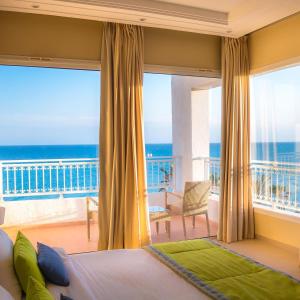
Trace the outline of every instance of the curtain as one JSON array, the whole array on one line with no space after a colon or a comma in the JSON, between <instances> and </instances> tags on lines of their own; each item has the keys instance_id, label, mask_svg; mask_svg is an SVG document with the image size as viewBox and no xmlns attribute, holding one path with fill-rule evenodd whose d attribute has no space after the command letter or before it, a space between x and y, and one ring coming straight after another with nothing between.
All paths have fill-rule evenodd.
<instances>
[{"instance_id":1,"label":"curtain","mask_svg":"<svg viewBox=\"0 0 300 300\"><path fill-rule=\"evenodd\" d=\"M143 84L144 44L143 29L137 26L120 24L104 23L101 58L101 104L100 127L100 182L99 205L99 250L142 247L150 242L146 187L145 156L143 129L143 113L142 92Z\"/></svg>"},{"instance_id":2,"label":"curtain","mask_svg":"<svg viewBox=\"0 0 300 300\"><path fill-rule=\"evenodd\" d=\"M242 37L238 39L230 38L223 38L222 43L222 126L221 149L221 184L220 201L219 220L218 239L228 243L249 238L254 238L254 219L252 203L251 180L250 157L250 107L249 84L249 61L248 54L247 37Z\"/></svg>"}]
</instances>

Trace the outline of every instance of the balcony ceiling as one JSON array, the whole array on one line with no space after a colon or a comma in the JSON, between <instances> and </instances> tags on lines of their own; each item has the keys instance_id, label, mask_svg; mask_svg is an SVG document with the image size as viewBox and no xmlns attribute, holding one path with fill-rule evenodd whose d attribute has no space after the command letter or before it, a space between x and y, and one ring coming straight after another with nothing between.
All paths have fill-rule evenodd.
<instances>
[{"instance_id":1,"label":"balcony ceiling","mask_svg":"<svg viewBox=\"0 0 300 300\"><path fill-rule=\"evenodd\" d=\"M265 0L263 1L253 0L163 0L51 0L0 0L0 10L14 11L71 17L86 19L116 22L137 24L145 26L171 29L208 34L237 37L247 34L300 11L300 0Z\"/></svg>"}]
</instances>

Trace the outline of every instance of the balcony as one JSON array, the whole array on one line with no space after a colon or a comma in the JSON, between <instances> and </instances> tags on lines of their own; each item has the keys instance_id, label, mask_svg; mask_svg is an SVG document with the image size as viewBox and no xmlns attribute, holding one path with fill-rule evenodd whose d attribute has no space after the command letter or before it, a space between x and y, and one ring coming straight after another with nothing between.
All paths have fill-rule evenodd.
<instances>
[{"instance_id":1,"label":"balcony","mask_svg":"<svg viewBox=\"0 0 300 300\"><path fill-rule=\"evenodd\" d=\"M87 239L86 210L86 196L97 197L99 185L99 161L94 159L67 159L61 160L4 161L0 163L1 170L0 174L2 203L6 208L5 229L13 238L20 227L29 236L32 241L38 241L65 248L70 253L96 250L98 233L97 218L91 224L91 240ZM251 170L253 181L253 200L255 205L282 212L295 214L300 213L299 198L299 166L294 163L285 163L257 161L251 163ZM149 205L164 205L164 192L177 190L176 185L181 160L177 157L148 157L147 162L147 176L149 196ZM220 160L216 158L195 158L193 170L200 172L202 177L211 181L211 199L209 207L211 234L216 236L218 213L218 201L220 186ZM193 238L207 236L205 221L201 216L196 218L196 228L192 228L192 220L187 220L187 233L189 238ZM172 216L171 240L179 240L184 239L181 218L177 216ZM170 240L162 227L158 236L152 223L152 242L161 242ZM174 206L179 205L178 200L171 197L170 201Z\"/></svg>"}]
</instances>

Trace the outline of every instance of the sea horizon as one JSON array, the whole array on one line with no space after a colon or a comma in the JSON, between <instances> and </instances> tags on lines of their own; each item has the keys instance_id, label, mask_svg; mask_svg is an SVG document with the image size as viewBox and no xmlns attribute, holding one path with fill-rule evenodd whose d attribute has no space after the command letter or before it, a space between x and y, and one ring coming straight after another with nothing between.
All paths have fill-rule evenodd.
<instances>
[{"instance_id":1,"label":"sea horizon","mask_svg":"<svg viewBox=\"0 0 300 300\"><path fill-rule=\"evenodd\" d=\"M68 158L72 159L81 158L98 158L98 144L69 144L63 145L59 144L55 145L54 144L50 145L43 144L41 145L4 145L0 146L0 160L18 160L51 159L63 159ZM257 142L251 144L252 159L259 160L277 160L275 159L285 160L298 161L300 157L300 142L288 142ZM173 147L172 143L145 143L146 157L167 156L173 156ZM220 157L221 144L217 142L210 142L210 157Z\"/></svg>"}]
</instances>

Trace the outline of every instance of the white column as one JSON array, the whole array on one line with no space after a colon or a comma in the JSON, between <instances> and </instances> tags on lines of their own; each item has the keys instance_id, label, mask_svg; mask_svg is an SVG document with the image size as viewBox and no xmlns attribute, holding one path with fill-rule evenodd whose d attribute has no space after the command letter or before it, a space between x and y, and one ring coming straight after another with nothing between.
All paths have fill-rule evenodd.
<instances>
[{"instance_id":1,"label":"white column","mask_svg":"<svg viewBox=\"0 0 300 300\"><path fill-rule=\"evenodd\" d=\"M191 89L190 85L188 81L185 77L176 76L172 76L171 84L172 86L172 132L173 154L177 158L176 163L176 189L181 192L184 188L184 182L192 179L192 163L191 159L192 155L192 148L191 139L192 133L191 129L192 125L191 120Z\"/></svg>"},{"instance_id":2,"label":"white column","mask_svg":"<svg viewBox=\"0 0 300 300\"><path fill-rule=\"evenodd\" d=\"M176 190L183 191L185 181L204 180L204 169L200 162L193 162L193 157L209 157L209 88L219 83L219 79L202 78L183 76L172 76L172 127L173 149L173 155L177 157L176 172Z\"/></svg>"},{"instance_id":3,"label":"white column","mask_svg":"<svg viewBox=\"0 0 300 300\"><path fill-rule=\"evenodd\" d=\"M191 108L192 118L192 158L200 157L203 158L208 158L209 156L210 131L209 124L209 89L199 90L192 91L191 103L192 109ZM193 160L192 165L192 177L193 181L198 181L205 180L207 176L204 169L208 167L204 165L204 160Z\"/></svg>"}]
</instances>

